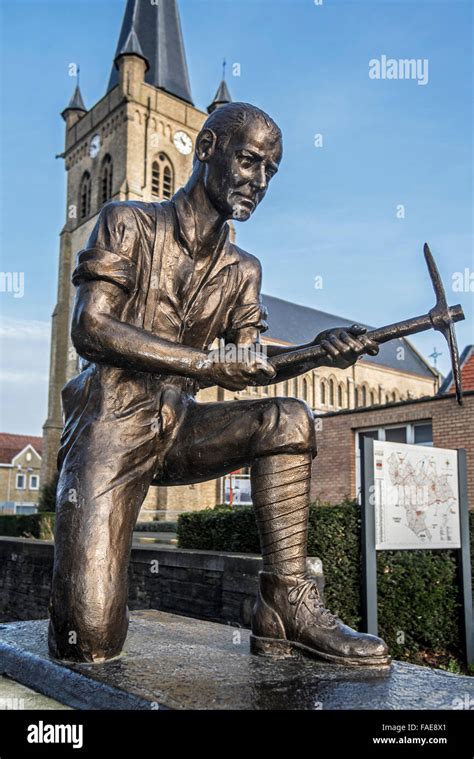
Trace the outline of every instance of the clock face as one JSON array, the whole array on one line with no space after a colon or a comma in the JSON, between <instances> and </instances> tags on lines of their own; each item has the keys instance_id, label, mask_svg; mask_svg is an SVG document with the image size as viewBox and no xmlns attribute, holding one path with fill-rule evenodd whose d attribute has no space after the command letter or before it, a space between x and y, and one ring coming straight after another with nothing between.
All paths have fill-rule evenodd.
<instances>
[{"instance_id":1,"label":"clock face","mask_svg":"<svg viewBox=\"0 0 474 759\"><path fill-rule=\"evenodd\" d=\"M191 137L184 131L177 131L174 135L173 141L176 148L181 154L186 155L190 154L193 146Z\"/></svg>"},{"instance_id":2,"label":"clock face","mask_svg":"<svg viewBox=\"0 0 474 759\"><path fill-rule=\"evenodd\" d=\"M97 133L91 140L89 147L89 153L90 157L95 158L98 154L100 150L101 140L100 142L100 137Z\"/></svg>"}]
</instances>

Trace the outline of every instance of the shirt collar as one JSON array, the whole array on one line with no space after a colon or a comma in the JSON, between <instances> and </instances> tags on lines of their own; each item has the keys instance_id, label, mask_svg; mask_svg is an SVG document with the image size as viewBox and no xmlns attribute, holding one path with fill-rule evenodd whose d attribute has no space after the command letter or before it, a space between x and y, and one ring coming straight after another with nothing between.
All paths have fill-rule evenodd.
<instances>
[{"instance_id":1,"label":"shirt collar","mask_svg":"<svg viewBox=\"0 0 474 759\"><path fill-rule=\"evenodd\" d=\"M185 190L182 188L171 198L176 212L177 226L178 234L180 241L184 246L189 255L193 258L196 252L198 243L196 232L196 223L194 211L189 200ZM239 260L237 253L229 238L230 229L227 223L224 225L216 246L216 255L215 264L216 268L220 269Z\"/></svg>"}]
</instances>

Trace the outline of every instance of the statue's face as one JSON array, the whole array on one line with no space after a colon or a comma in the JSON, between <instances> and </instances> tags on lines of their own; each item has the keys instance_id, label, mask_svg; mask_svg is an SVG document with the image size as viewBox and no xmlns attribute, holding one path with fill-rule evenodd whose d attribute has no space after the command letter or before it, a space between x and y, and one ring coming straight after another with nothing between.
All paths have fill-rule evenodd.
<instances>
[{"instance_id":1,"label":"statue's face","mask_svg":"<svg viewBox=\"0 0 474 759\"><path fill-rule=\"evenodd\" d=\"M277 171L282 157L282 146L280 138L259 119L252 119L243 127L235 132L225 146L221 148L217 145L206 162L205 185L207 193L213 205L225 218L245 221L250 217L265 195L270 181Z\"/></svg>"}]
</instances>

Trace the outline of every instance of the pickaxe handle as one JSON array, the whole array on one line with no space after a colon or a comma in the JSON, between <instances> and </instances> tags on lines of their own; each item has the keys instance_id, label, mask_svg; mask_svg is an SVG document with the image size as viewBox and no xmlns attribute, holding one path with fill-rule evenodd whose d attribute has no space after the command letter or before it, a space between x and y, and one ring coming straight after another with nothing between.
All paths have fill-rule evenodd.
<instances>
[{"instance_id":1,"label":"pickaxe handle","mask_svg":"<svg viewBox=\"0 0 474 759\"><path fill-rule=\"evenodd\" d=\"M449 327L449 323L439 319L434 309L427 314L402 321L377 329L368 332L367 336L378 343L383 343L431 329L436 329L443 332L445 328ZM302 367L302 371L314 368L316 362L328 354L320 345L316 345L275 356L268 360L278 370L289 368L296 364ZM461 321L465 318L461 306L457 305L448 309L451 322Z\"/></svg>"},{"instance_id":2,"label":"pickaxe handle","mask_svg":"<svg viewBox=\"0 0 474 759\"><path fill-rule=\"evenodd\" d=\"M377 343L384 343L399 338L407 337L407 336L431 329L443 331L442 327L449 326L449 321L447 325L439 323L436 316L433 312L429 312L428 314L399 322L368 332L367 335ZM462 308L459 304L448 309L451 322L457 322L465 319Z\"/></svg>"},{"instance_id":3,"label":"pickaxe handle","mask_svg":"<svg viewBox=\"0 0 474 759\"><path fill-rule=\"evenodd\" d=\"M434 259L427 243L424 244L424 255L436 297L435 305L428 314L403 321L368 332L367 336L377 343L382 343L401 338L427 330L434 329L442 333L447 340L451 358L452 372L458 403L462 404L462 389L459 357L454 329L454 323L465 318L460 305L448 307L442 282ZM327 355L326 350L317 345L274 356L270 360L273 366L279 371L298 366L298 373L303 373L316 367L321 359Z\"/></svg>"}]
</instances>

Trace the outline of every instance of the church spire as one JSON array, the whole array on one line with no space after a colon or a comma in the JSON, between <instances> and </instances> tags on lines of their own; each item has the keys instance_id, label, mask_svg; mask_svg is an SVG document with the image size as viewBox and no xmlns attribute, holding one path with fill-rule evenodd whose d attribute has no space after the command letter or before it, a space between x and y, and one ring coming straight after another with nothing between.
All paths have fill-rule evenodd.
<instances>
[{"instance_id":1,"label":"church spire","mask_svg":"<svg viewBox=\"0 0 474 759\"><path fill-rule=\"evenodd\" d=\"M127 0L126 8L115 56L115 61L122 55L137 55L145 59L149 67L145 75L145 82L169 93L193 105L180 21L177 0L159 0L158 4L147 0ZM119 78L116 63L113 64L108 86L108 92L119 83Z\"/></svg>"},{"instance_id":2,"label":"church spire","mask_svg":"<svg viewBox=\"0 0 474 759\"><path fill-rule=\"evenodd\" d=\"M217 108L228 103L232 103L232 98L229 91L227 84L225 80L225 74L226 62L224 58L223 65L223 77L220 83L216 93L212 102L207 109L208 113L210 114Z\"/></svg>"},{"instance_id":3,"label":"church spire","mask_svg":"<svg viewBox=\"0 0 474 759\"><path fill-rule=\"evenodd\" d=\"M87 110L84 103L79 84L78 83L68 105L62 113L65 114L69 110L81 111L85 113Z\"/></svg>"}]
</instances>

